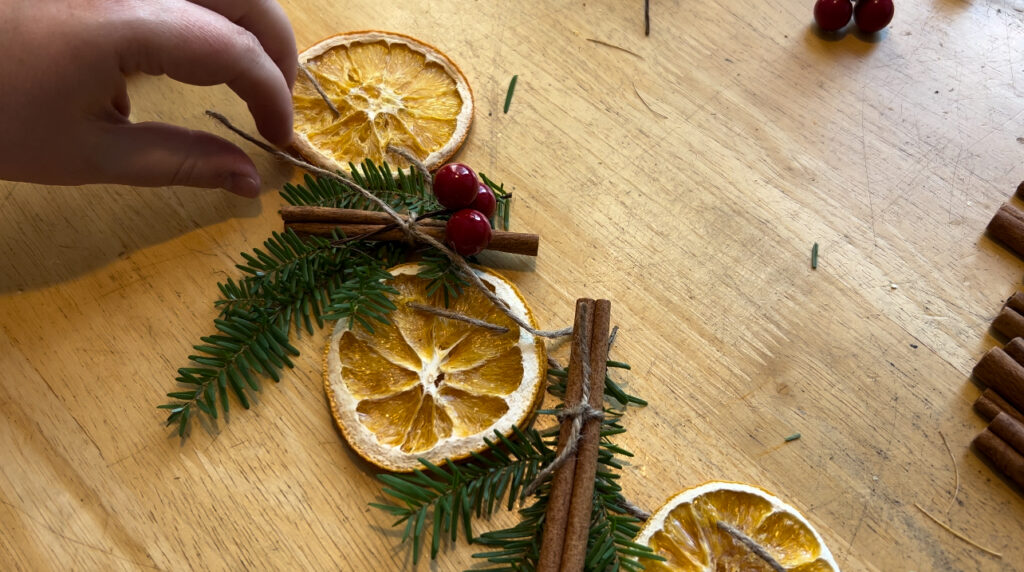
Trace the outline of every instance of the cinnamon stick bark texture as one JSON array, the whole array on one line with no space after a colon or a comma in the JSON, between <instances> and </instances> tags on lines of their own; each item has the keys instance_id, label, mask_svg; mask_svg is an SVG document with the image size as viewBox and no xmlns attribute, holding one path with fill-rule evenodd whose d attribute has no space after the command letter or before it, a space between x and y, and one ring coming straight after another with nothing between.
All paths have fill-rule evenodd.
<instances>
[{"instance_id":1,"label":"cinnamon stick bark texture","mask_svg":"<svg viewBox=\"0 0 1024 572\"><path fill-rule=\"evenodd\" d=\"M1004 307L1008 307L1020 313L1024 313L1024 293L1019 292L1011 296L1004 305Z\"/></svg>"},{"instance_id":2,"label":"cinnamon stick bark texture","mask_svg":"<svg viewBox=\"0 0 1024 572\"><path fill-rule=\"evenodd\" d=\"M1024 410L1024 367L1008 355L1003 349L996 347L987 352L973 369L972 374L978 381L992 389L1004 398L1013 406L1019 410Z\"/></svg>"},{"instance_id":3,"label":"cinnamon stick bark texture","mask_svg":"<svg viewBox=\"0 0 1024 572\"><path fill-rule=\"evenodd\" d=\"M537 569L538 572L558 572L561 563L565 540L565 534L574 483L576 456L574 451L553 475L548 504L546 509L542 540ZM575 407L580 403L583 390L583 370L582 366L583 344L589 343L589 333L591 329L595 302L591 299L578 299L576 305L576 309L566 391L564 399L565 408ZM568 445L572 422L571 418L566 418L561 423L556 454L560 454Z\"/></svg>"},{"instance_id":4,"label":"cinnamon stick bark texture","mask_svg":"<svg viewBox=\"0 0 1024 572\"><path fill-rule=\"evenodd\" d=\"M1008 338L1014 338L1024 336L1024 316L1018 311L1008 306L1004 306L993 321L992 326L999 333Z\"/></svg>"},{"instance_id":5,"label":"cinnamon stick bark texture","mask_svg":"<svg viewBox=\"0 0 1024 572\"><path fill-rule=\"evenodd\" d=\"M1006 413L1024 424L1024 415L1015 408L991 388L987 388L978 398L974 404L974 408L977 413L987 421L992 421L999 413Z\"/></svg>"},{"instance_id":6,"label":"cinnamon stick bark texture","mask_svg":"<svg viewBox=\"0 0 1024 572\"><path fill-rule=\"evenodd\" d=\"M994 467L1019 486L1024 488L1024 457L989 429L985 429L974 439L973 444L977 451L989 459Z\"/></svg>"},{"instance_id":7,"label":"cinnamon stick bark texture","mask_svg":"<svg viewBox=\"0 0 1024 572\"><path fill-rule=\"evenodd\" d=\"M1003 349L1012 358L1020 364L1024 366L1024 338L1019 337L1015 337L1006 344Z\"/></svg>"},{"instance_id":8,"label":"cinnamon stick bark texture","mask_svg":"<svg viewBox=\"0 0 1024 572\"><path fill-rule=\"evenodd\" d=\"M589 417L585 422L581 436L577 458L574 484L565 538L565 545L561 568L562 572L582 572L586 561L587 545L593 506L593 497L598 459L602 419ZM600 411L603 405L603 391L607 360L611 305L608 300L596 300L590 344L589 406Z\"/></svg>"},{"instance_id":9,"label":"cinnamon stick bark texture","mask_svg":"<svg viewBox=\"0 0 1024 572\"><path fill-rule=\"evenodd\" d=\"M995 434L1020 454L1024 456L1024 424L1005 413L1001 413L992 420L989 426L989 430Z\"/></svg>"},{"instance_id":10,"label":"cinnamon stick bark texture","mask_svg":"<svg viewBox=\"0 0 1024 572\"><path fill-rule=\"evenodd\" d=\"M285 206L278 210L283 222L332 222L342 224L373 224L386 225L394 222L390 215L384 212L310 206ZM445 222L431 219L425 219L418 222L418 224L425 225L444 226ZM407 216L401 217L408 220Z\"/></svg>"},{"instance_id":11,"label":"cinnamon stick bark texture","mask_svg":"<svg viewBox=\"0 0 1024 572\"><path fill-rule=\"evenodd\" d=\"M1008 203L1001 206L986 228L991 237L1000 241L1019 256L1024 256L1024 212Z\"/></svg>"},{"instance_id":12,"label":"cinnamon stick bark texture","mask_svg":"<svg viewBox=\"0 0 1024 572\"><path fill-rule=\"evenodd\" d=\"M336 228L348 237L380 231L368 240L378 241L404 241L408 239L400 229L382 230L388 225L364 224L341 224L329 222L296 222L285 222L285 228L292 230L301 236L312 235L330 237ZM523 255L536 256L539 249L539 236L534 234L509 232L494 230L486 250L491 250ZM420 226L421 231L440 241L444 240L445 230L444 226L430 225Z\"/></svg>"}]
</instances>

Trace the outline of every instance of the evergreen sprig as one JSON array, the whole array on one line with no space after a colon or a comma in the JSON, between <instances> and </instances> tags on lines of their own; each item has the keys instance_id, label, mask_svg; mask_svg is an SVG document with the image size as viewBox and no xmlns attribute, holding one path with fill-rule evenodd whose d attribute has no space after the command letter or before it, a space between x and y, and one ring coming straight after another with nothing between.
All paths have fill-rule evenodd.
<instances>
[{"instance_id":1,"label":"evergreen sprig","mask_svg":"<svg viewBox=\"0 0 1024 572\"><path fill-rule=\"evenodd\" d=\"M408 258L409 252L403 245L362 241L337 242L344 236L303 238L291 231L275 232L259 247L241 255L242 262L235 266L243 275L218 284L220 296L214 303L221 313L214 322L215 334L201 338L190 358L194 365L179 369L176 379L182 387L166 395L173 401L157 407L168 412L167 425L175 425L179 435L184 437L192 421L203 415L214 421L229 411L232 393L243 408L249 409L251 392L259 392L261 379L280 380L283 369L293 367L292 358L300 354L290 340L304 331L310 335L330 320L346 320L350 328L357 325L372 332L374 323L386 323L394 306L387 296L396 292L383 281L390 276L387 269ZM352 179L381 198L393 208L404 213L419 213L437 210L438 205L426 180L414 170L392 172L390 166L366 161L359 167L352 165ZM334 180L306 175L303 185L286 185L280 195L292 205L312 205L381 210L359 193ZM439 264L427 265L436 280L455 297L460 292L454 268ZM428 246L424 254L430 260L439 258Z\"/></svg>"},{"instance_id":2,"label":"evergreen sprig","mask_svg":"<svg viewBox=\"0 0 1024 572\"><path fill-rule=\"evenodd\" d=\"M371 505L397 517L394 526L405 523L403 541L412 540L413 562L418 562L421 552L421 546L427 531L427 517L432 515L430 558L436 558L442 538L448 536L452 542L457 540L460 528L467 539L473 539L472 518L490 517L498 506L504 504L507 510L512 510L524 487L530 483L541 467L551 461L555 454L537 430L530 428L523 430L516 428L510 438L496 431L494 440L486 440L488 448L484 453L473 453L468 462L457 464L448 462L439 467L424 459L419 460L427 468L405 475L384 473L377 477L385 484L383 492L397 500L398 504L371 503Z\"/></svg>"},{"instance_id":3,"label":"evergreen sprig","mask_svg":"<svg viewBox=\"0 0 1024 572\"><path fill-rule=\"evenodd\" d=\"M585 571L638 570L642 568L634 558L659 559L650 548L633 542L642 522L627 513L621 488L618 484L618 472L623 468L616 455L633 456L630 452L613 444L610 437L626 432L619 422L622 418L605 409L606 417L602 424L600 445L585 563ZM539 558L545 511L549 500L550 487L547 483L540 491L535 502L520 510L521 521L511 528L488 532L474 539L476 543L494 548L472 555L499 567L485 569L494 572L503 570L526 571L535 569Z\"/></svg>"},{"instance_id":4,"label":"evergreen sprig","mask_svg":"<svg viewBox=\"0 0 1024 572\"><path fill-rule=\"evenodd\" d=\"M442 538L457 541L460 526L469 541L494 548L473 555L499 567L490 570L534 570L539 556L544 514L550 495L550 480L540 486L532 503L519 510L521 521L510 528L473 536L471 518L488 518L499 505L511 510L535 475L554 459L558 429L557 425L544 433L531 427L516 430L507 438L498 433L486 452L474 455L465 463L448 462L440 466L421 460L425 468L406 475L384 473L378 477L384 484L383 492L391 498L389 503L370 503L375 507L397 517L395 526L405 523L403 541L411 542L414 563L419 561L421 548L429 533L431 560L437 556ZM626 503L619 485L620 456L631 457L632 453L614 443L611 438L626 431L620 422L626 404L644 402L637 397L627 394L617 383L605 384L605 402L621 409L606 408L602 424L586 570L639 570L635 557L658 559L649 548L632 542L639 529L640 520L627 514ZM549 369L549 391L564 390L564 369ZM627 364L608 362L616 367L628 368ZM559 408L541 413L558 414Z\"/></svg>"}]
</instances>

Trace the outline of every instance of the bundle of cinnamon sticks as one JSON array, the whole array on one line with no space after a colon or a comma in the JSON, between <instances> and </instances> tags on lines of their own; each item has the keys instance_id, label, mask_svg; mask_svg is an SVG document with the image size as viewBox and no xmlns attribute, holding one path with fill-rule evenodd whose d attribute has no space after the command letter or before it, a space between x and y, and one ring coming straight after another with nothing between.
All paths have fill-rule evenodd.
<instances>
[{"instance_id":1,"label":"bundle of cinnamon sticks","mask_svg":"<svg viewBox=\"0 0 1024 572\"><path fill-rule=\"evenodd\" d=\"M1024 362L1024 293L1015 293L1005 304L992 324L992 328L1010 340L1003 348L995 347L985 354L974 368L972 374L975 379L987 387L974 404L974 410L991 423L972 441L977 452L990 459L992 466L1024 489L1024 413ZM1024 211L1009 202L1001 206L987 227L987 233L1019 256L1024 257ZM1016 189L1016 196L1024 200L1024 181Z\"/></svg>"},{"instance_id":2,"label":"bundle of cinnamon sticks","mask_svg":"<svg viewBox=\"0 0 1024 572\"><path fill-rule=\"evenodd\" d=\"M308 206L285 206L279 211L286 229L292 230L301 236L332 236L335 230L339 231L346 237L360 237L368 240L381 241L405 241L407 237L390 216L383 212ZM536 256L539 248L539 235L493 230L487 249L504 252ZM445 222L428 218L418 220L419 230L440 241L445 239Z\"/></svg>"},{"instance_id":3,"label":"bundle of cinnamon sticks","mask_svg":"<svg viewBox=\"0 0 1024 572\"><path fill-rule=\"evenodd\" d=\"M1024 257L1024 211L1009 203L1004 203L987 226L987 231L991 237L997 239L1018 255ZM1017 188L1016 195L1024 200L1024 181Z\"/></svg>"},{"instance_id":4,"label":"bundle of cinnamon sticks","mask_svg":"<svg viewBox=\"0 0 1024 572\"><path fill-rule=\"evenodd\" d=\"M976 380L987 387L974 404L974 409L991 424L974 439L973 443L977 451L989 459L994 467L1024 489L1024 413L1024 355L1024 313L1024 295L1019 293L1010 298L993 324L993 328L1012 339L1003 348L995 347L988 351L974 368L972 374Z\"/></svg>"},{"instance_id":5,"label":"bundle of cinnamon sticks","mask_svg":"<svg viewBox=\"0 0 1024 572\"><path fill-rule=\"evenodd\" d=\"M537 572L579 572L584 569L593 503L593 497L600 441L601 419L585 412L599 412L603 406L604 384L607 362L611 304L606 300L577 299L564 409L575 413L563 418L558 439L557 455L561 456L567 447L571 449L553 476L543 532ZM572 423L582 418L582 425L577 442L572 440ZM580 407L584 399L588 407Z\"/></svg>"}]
</instances>

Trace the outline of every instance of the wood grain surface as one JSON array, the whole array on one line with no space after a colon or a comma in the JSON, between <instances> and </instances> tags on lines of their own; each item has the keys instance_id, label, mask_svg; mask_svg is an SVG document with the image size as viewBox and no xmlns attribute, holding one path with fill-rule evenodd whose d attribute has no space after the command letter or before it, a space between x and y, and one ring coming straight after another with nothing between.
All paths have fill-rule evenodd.
<instances>
[{"instance_id":1,"label":"wood grain surface","mask_svg":"<svg viewBox=\"0 0 1024 572\"><path fill-rule=\"evenodd\" d=\"M461 66L473 87L479 109L460 158L514 191L513 229L542 235L539 258L487 254L482 260L508 274L528 297L544 328L569 325L576 297L610 298L621 333L611 358L633 364L623 381L652 405L630 411L621 443L637 454L621 479L627 497L652 510L678 490L716 479L758 484L800 508L821 533L844 570L1024 570L1024 494L994 473L968 446L985 424L970 408L979 391L968 374L983 352L1000 343L988 328L1004 300L1020 288L1024 263L984 235L984 226L1024 177L1024 4L1019 0L898 2L893 25L876 37L821 37L812 26L812 1L651 0L651 36L644 37L642 0L591 0L585 2L285 0L300 48L336 32L376 28L409 34L439 47ZM436 563L415 566L390 518L367 503L382 500L376 472L348 449L332 425L321 386L319 354L326 332L296 341L302 355L282 382L264 388L257 405L182 443L164 425L159 405L198 337L211 333L217 282L237 275L238 256L281 227L277 189L300 174L243 143L258 164L266 190L257 201L208 190L106 186L59 188L0 181L0 568L19 570L462 570L474 565L475 545L447 546ZM212 107L253 131L245 106L226 88L188 88L166 78L136 77L130 81L134 120L163 120L229 135L202 114ZM961 541L926 518L915 504L1003 557L995 558ZM512 75L519 80L508 114L501 112ZM818 268L809 265L814 242L820 245ZM491 525L510 525L515 516L502 513Z\"/></svg>"}]
</instances>

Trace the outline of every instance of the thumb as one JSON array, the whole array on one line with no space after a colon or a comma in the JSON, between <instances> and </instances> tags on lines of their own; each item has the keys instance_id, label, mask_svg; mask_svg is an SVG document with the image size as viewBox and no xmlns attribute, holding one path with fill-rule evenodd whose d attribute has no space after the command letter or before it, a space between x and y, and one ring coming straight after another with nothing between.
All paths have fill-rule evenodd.
<instances>
[{"instance_id":1,"label":"thumb","mask_svg":"<svg viewBox=\"0 0 1024 572\"><path fill-rule=\"evenodd\" d=\"M104 181L139 186L185 186L209 188L222 188L244 197L256 197L260 189L260 179L253 162L241 149L224 139L205 132L154 122L132 123L110 126L93 151L94 158Z\"/></svg>"}]
</instances>

